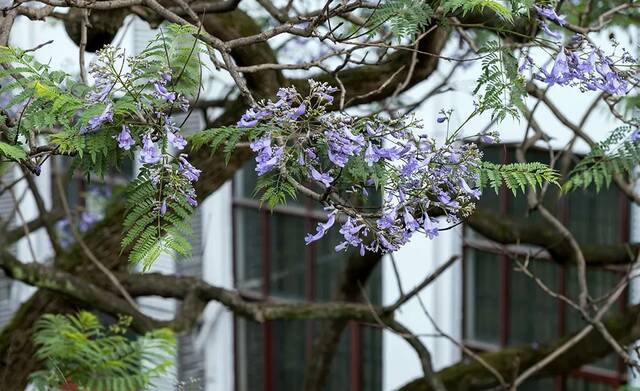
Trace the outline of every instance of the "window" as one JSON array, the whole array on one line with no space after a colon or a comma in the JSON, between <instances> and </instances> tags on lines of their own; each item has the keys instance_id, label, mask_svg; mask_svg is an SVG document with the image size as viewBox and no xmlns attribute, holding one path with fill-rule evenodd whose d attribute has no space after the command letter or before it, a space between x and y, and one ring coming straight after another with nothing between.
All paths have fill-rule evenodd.
<instances>
[{"instance_id":1,"label":"window","mask_svg":"<svg viewBox=\"0 0 640 391\"><path fill-rule=\"evenodd\" d=\"M335 252L334 247L341 241L338 230L330 230L324 238L307 246L303 240L306 233L315 231L316 222L326 220L326 214L316 203L301 197L271 211L259 208L259 202L252 198L256 176L252 163L239 172L234 182L235 285L243 294L260 298L274 297L291 300L326 301L331 299L338 286L340 274L349 255ZM236 388L241 391L301 390L303 385L305 366L311 354L313 341L320 329L320 323L315 321L283 320L260 324L237 317L235 321ZM381 390L381 374L382 337L381 331L353 323L346 328L333 361L327 385L327 390ZM381 278L378 269L369 280L369 299L374 303L381 303Z\"/></svg>"},{"instance_id":2,"label":"window","mask_svg":"<svg viewBox=\"0 0 640 391\"><path fill-rule=\"evenodd\" d=\"M469 347L479 350L492 350L507 346L545 343L578 330L585 325L578 313L563 302L548 295L530 278L515 269L515 264L508 256L498 251L496 245L469 229L465 229L464 328L465 342ZM610 244L626 241L628 233L628 201L614 186L597 194L595 190L575 191L566 197L558 198L556 194L548 194L545 204L570 228L580 243ZM522 389L539 390L614 390L623 382L624 372L617 357L613 354L596 363L582 368L569 376L531 381ZM543 255L529 262L531 271L550 288L567 296L573 300L577 300L578 291L575 267L556 263ZM479 206L516 219L524 218L527 212L525 196L512 197L505 188L497 195L489 189L482 197ZM617 271L589 267L587 275L591 294L596 298L608 292L619 280L621 276ZM514 162L514 149L506 146L494 146L485 150L485 158L495 162ZM548 161L548 151L538 150L529 152L528 161ZM524 246L511 246L516 251L531 250ZM527 221L534 222L540 217L533 215Z\"/></svg>"}]
</instances>

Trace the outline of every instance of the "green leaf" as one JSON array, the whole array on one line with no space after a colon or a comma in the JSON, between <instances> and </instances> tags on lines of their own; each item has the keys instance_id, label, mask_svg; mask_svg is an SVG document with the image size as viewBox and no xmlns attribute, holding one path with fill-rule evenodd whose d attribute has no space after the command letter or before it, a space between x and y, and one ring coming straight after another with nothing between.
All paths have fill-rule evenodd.
<instances>
[{"instance_id":1,"label":"green leaf","mask_svg":"<svg viewBox=\"0 0 640 391\"><path fill-rule=\"evenodd\" d=\"M0 141L0 153L5 156L13 160L22 160L26 158L26 152L22 148L18 146L5 143Z\"/></svg>"},{"instance_id":2,"label":"green leaf","mask_svg":"<svg viewBox=\"0 0 640 391\"><path fill-rule=\"evenodd\" d=\"M550 183L559 186L558 181L558 173L547 165L537 162L526 163L496 164L488 162L483 162L479 168L478 187L483 188L490 185L497 194L501 186L505 185L516 196L519 189L523 194L528 186L534 187L539 186L545 183Z\"/></svg>"}]
</instances>

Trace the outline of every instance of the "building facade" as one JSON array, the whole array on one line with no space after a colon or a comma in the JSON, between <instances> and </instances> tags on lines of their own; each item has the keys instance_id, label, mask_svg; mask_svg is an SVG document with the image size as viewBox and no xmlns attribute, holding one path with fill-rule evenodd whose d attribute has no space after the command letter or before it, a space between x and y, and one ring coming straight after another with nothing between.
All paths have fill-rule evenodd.
<instances>
[{"instance_id":1,"label":"building facade","mask_svg":"<svg viewBox=\"0 0 640 391\"><path fill-rule=\"evenodd\" d=\"M404 287L412 287L454 254L463 257L420 295L424 307L415 299L405 305L397 318L416 334L422 335L438 369L461 360L461 348L436 334L442 332L475 351L487 351L515 344L535 344L568 334L582 324L579 318L557 301L535 288L531 281L518 272L500 247L463 226L442 233L435 241L420 237L393 255ZM250 297L318 301L330 300L346 257L332 250L340 235L334 230L322 240L305 247L303 238L325 215L320 207L301 198L269 213L252 196L255 175L250 164L214 194L202 202L193 220L193 255L187 259L164 257L154 265L154 271L199 276L211 284L237 290ZM208 391L299 390L319 325L311 321L282 321L259 324L238 318L217 303L209 303L196 330L180 337L175 372L158 383L155 389L203 389ZM422 374L418 359L403 339L374 326L348 325L332 367L328 390L393 390ZM636 237L637 212L616 190L607 190L596 197L592 191L577 192L554 207L583 242L608 244ZM61 25L36 23L20 19L11 43L22 48L37 46L44 35L55 41L55 48L46 45L36 56L64 69L76 69L77 49L67 37ZM613 390L625 380L625 370L614 356L571 375L527 384L530 390ZM367 296L375 304L391 304L399 295L391 260L387 255L373 275ZM538 254L534 267L548 285L570 296L576 292L573 268L552 263L544 254ZM5 322L34 289L3 277L0 281L0 324ZM17 214L10 192L0 196L0 215L11 216L17 224L38 215L34 199L21 184L15 194L24 194ZM139 20L130 18L116 40L130 52L139 52L155 33ZM500 214L515 216L526 215L525 198L485 192L480 204ZM23 261L43 260L51 255L44 232L33 232L30 239L17 242L15 252ZM156 297L139 300L145 311L159 318L170 318L180 304ZM68 196L83 198L85 209L100 214L99 205L92 205L89 186L80 180ZM42 194L54 194L52 185L58 162L45 166L38 181ZM589 273L594 285L603 291L615 281L615 272L600 270ZM513 161L513 148L499 146L486 149L487 159L503 162ZM460 97L453 95L438 102L437 109L424 108L419 115L433 119L438 110ZM193 131L203 128L203 113L195 113L186 126ZM533 153L530 159L544 161L547 155L542 151ZM61 57L60 44L69 49ZM595 129L603 122L590 125ZM516 248L524 253L531 249Z\"/></svg>"}]
</instances>

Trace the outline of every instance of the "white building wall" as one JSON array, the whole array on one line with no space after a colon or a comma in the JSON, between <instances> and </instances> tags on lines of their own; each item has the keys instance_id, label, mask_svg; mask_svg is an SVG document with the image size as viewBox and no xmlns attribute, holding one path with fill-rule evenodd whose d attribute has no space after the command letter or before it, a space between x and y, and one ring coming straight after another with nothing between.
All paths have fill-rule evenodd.
<instances>
[{"instance_id":1,"label":"white building wall","mask_svg":"<svg viewBox=\"0 0 640 391\"><path fill-rule=\"evenodd\" d=\"M233 241L232 218L232 187L229 181L215 193L206 199L201 205L203 216L203 237L207 238L204 249L203 279L207 282L223 288L233 289ZM205 391L219 391L234 390L234 383L233 314L220 304L212 301L205 309L203 317L203 326L197 339L198 343L205 351Z\"/></svg>"}]
</instances>

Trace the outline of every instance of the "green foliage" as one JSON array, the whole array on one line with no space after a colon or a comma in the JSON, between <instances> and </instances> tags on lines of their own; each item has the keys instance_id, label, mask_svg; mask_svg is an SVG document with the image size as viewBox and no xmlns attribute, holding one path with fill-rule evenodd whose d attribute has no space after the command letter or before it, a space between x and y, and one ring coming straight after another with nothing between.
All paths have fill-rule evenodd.
<instances>
[{"instance_id":1,"label":"green foliage","mask_svg":"<svg viewBox=\"0 0 640 391\"><path fill-rule=\"evenodd\" d=\"M419 31L429 24L433 16L434 12L430 5L426 2L421 0L388 0L381 4L380 8L377 9L373 15L370 22L374 28L378 27L387 23L391 32L399 38L415 36Z\"/></svg>"},{"instance_id":2,"label":"green foliage","mask_svg":"<svg viewBox=\"0 0 640 391\"><path fill-rule=\"evenodd\" d=\"M447 13L458 10L462 11L463 16L473 11L478 11L486 8L492 10L500 17L509 22L513 22L513 17L510 9L504 5L504 2L495 0L443 0L442 6L445 13Z\"/></svg>"},{"instance_id":3,"label":"green foliage","mask_svg":"<svg viewBox=\"0 0 640 391\"><path fill-rule=\"evenodd\" d=\"M287 199L295 199L297 196L296 188L281 175L274 172L258 177L255 190L255 194L260 195L260 203L267 203L267 204L271 210L276 206L280 204L285 204Z\"/></svg>"},{"instance_id":4,"label":"green foliage","mask_svg":"<svg viewBox=\"0 0 640 391\"><path fill-rule=\"evenodd\" d=\"M102 177L107 173L110 167L118 166L123 153L117 146L111 134L107 132L88 133L83 135L79 134L77 130L70 129L51 135L50 139L52 143L58 146L59 152L75 157L73 164L73 169L77 168L87 173L93 172Z\"/></svg>"},{"instance_id":5,"label":"green foliage","mask_svg":"<svg viewBox=\"0 0 640 391\"><path fill-rule=\"evenodd\" d=\"M482 73L473 92L474 95L480 93L480 100L477 104L478 114L491 109L493 119L503 121L508 115L514 119L519 119L519 110L525 108L524 99L526 92L523 78L518 72L517 59L506 49L500 46L497 41L490 41L479 51L482 56Z\"/></svg>"},{"instance_id":6,"label":"green foliage","mask_svg":"<svg viewBox=\"0 0 640 391\"><path fill-rule=\"evenodd\" d=\"M121 244L123 250L131 246L129 257L130 262L137 264L142 264L143 270L147 270L161 253L174 251L179 254L186 256L191 252L191 246L187 238L191 233L190 219L193 213L193 207L181 196L166 196L173 193L167 188L174 178L168 178L152 179L148 167L144 166L136 179L129 185L126 216L123 223L123 238ZM163 199L166 203L166 212L162 214L159 207ZM165 175L171 175L167 171Z\"/></svg>"},{"instance_id":7,"label":"green foliage","mask_svg":"<svg viewBox=\"0 0 640 391\"><path fill-rule=\"evenodd\" d=\"M144 61L145 65L140 79L147 80L156 80L159 73L170 70L174 78L174 90L187 96L194 96L201 87L201 72L204 65L201 59L201 54L207 55L206 48L195 37L199 31L195 26L187 25L169 24L166 29L162 29L140 54L138 57Z\"/></svg>"},{"instance_id":8,"label":"green foliage","mask_svg":"<svg viewBox=\"0 0 640 391\"><path fill-rule=\"evenodd\" d=\"M609 187L615 175L619 175L630 174L637 165L640 164L640 146L628 140L629 133L633 130L628 126L623 126L617 128L602 142L597 145L587 156L582 159L570 173L567 180L563 186L563 191L568 192L576 188L586 188L594 183L596 191L600 191L603 186Z\"/></svg>"},{"instance_id":9,"label":"green foliage","mask_svg":"<svg viewBox=\"0 0 640 391\"><path fill-rule=\"evenodd\" d=\"M6 68L0 72L0 77L10 80L0 88L0 92L12 96L5 107L24 107L18 129L20 133L28 137L34 129L49 129L55 126L65 129L73 127L74 115L83 107L83 103L78 94L85 93L87 87L73 80L64 72L51 70L48 65L40 64L31 56L18 48L0 47L0 64L4 64Z\"/></svg>"},{"instance_id":10,"label":"green foliage","mask_svg":"<svg viewBox=\"0 0 640 391\"><path fill-rule=\"evenodd\" d=\"M21 147L3 142L0 141L0 154L10 159L15 160L21 160L26 158L26 153Z\"/></svg>"},{"instance_id":11,"label":"green foliage","mask_svg":"<svg viewBox=\"0 0 640 391\"><path fill-rule=\"evenodd\" d=\"M487 186L491 186L497 194L502 185L506 185L509 190L515 195L519 189L524 193L528 185L534 187L541 186L546 182L558 185L558 173L545 164L538 162L504 164L506 165L483 162L479 170L479 177L477 185L481 189Z\"/></svg>"},{"instance_id":12,"label":"green foliage","mask_svg":"<svg viewBox=\"0 0 640 391\"><path fill-rule=\"evenodd\" d=\"M258 137L270 128L262 126L257 126L252 128L230 127L225 127L206 129L191 135L188 139L192 149L197 150L204 146L208 146L213 154L221 147L225 157L225 162L227 164L233 152L240 141L245 141Z\"/></svg>"},{"instance_id":13,"label":"green foliage","mask_svg":"<svg viewBox=\"0 0 640 391\"><path fill-rule=\"evenodd\" d=\"M32 374L30 379L38 390L54 390L65 384L74 384L79 390L94 391L133 391L145 389L149 386L153 378L163 374L171 367L175 350L175 339L172 332L167 329L155 330L135 339L129 339L124 335L132 319L123 317L115 324L108 328L102 325L94 314L82 310L76 314L66 315L46 314L37 322L34 342L38 346L37 357L44 362L45 368Z\"/></svg>"}]
</instances>

